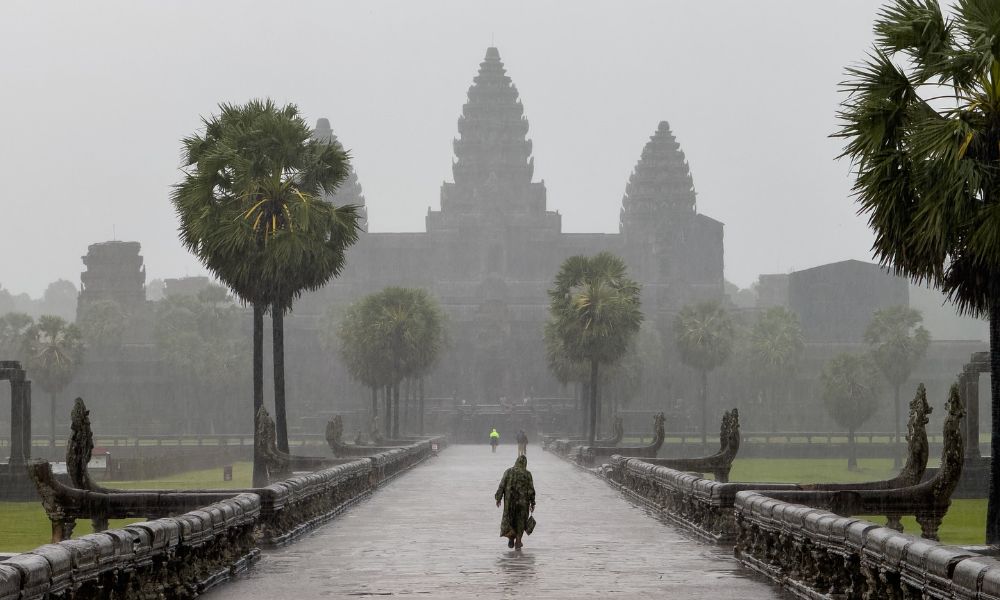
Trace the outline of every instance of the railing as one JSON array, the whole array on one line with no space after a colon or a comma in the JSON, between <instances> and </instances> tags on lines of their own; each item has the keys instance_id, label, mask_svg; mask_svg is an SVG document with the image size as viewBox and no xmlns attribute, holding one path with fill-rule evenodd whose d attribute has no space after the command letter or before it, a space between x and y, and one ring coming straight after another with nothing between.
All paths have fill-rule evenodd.
<instances>
[{"instance_id":1,"label":"railing","mask_svg":"<svg viewBox=\"0 0 1000 600\"><path fill-rule=\"evenodd\" d=\"M434 438L304 475L292 477L261 489L178 492L97 492L68 488L54 481L45 481L46 508L56 532L71 533L75 518L118 518L122 516L161 517L154 520L48 545L0 562L0 600L25 600L58 597L71 589L73 599L120 597L152 597L191 598L248 567L259 554L258 544L267 546L282 545L341 513L344 509L371 494L375 489L432 455L434 450L447 444L443 438ZM35 463L35 473L52 476L47 463ZM204 505L211 496L229 495L210 504Z\"/></svg>"},{"instance_id":2,"label":"railing","mask_svg":"<svg viewBox=\"0 0 1000 600\"><path fill-rule=\"evenodd\" d=\"M898 599L913 598L1000 599L1000 562L963 549L904 534L857 518L847 518L822 510L776 500L755 492L747 491L737 494L735 516L737 534L735 553L743 564L777 582L800 598Z\"/></svg>"}]
</instances>

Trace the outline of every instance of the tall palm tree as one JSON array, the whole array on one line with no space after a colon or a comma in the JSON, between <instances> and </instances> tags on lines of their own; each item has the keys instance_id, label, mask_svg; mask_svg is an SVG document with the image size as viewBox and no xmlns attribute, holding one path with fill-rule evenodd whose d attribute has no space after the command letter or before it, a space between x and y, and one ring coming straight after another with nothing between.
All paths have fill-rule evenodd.
<instances>
[{"instance_id":1,"label":"tall palm tree","mask_svg":"<svg viewBox=\"0 0 1000 600\"><path fill-rule=\"evenodd\" d=\"M876 384L877 374L873 365L867 357L842 352L825 365L821 374L822 394L824 405L829 413L838 424L848 430L848 441L849 447L848 470L857 470L855 431L875 414L878 407L876 400Z\"/></svg>"},{"instance_id":2,"label":"tall palm tree","mask_svg":"<svg viewBox=\"0 0 1000 600\"><path fill-rule=\"evenodd\" d=\"M587 361L589 368L589 402L588 441L593 446L596 436L598 391L600 366L616 363L627 352L631 339L639 330L643 317L640 308L640 289L638 284L628 276L624 260L610 253L602 252L592 257L574 256L563 262L550 291L550 322L570 361Z\"/></svg>"},{"instance_id":3,"label":"tall palm tree","mask_svg":"<svg viewBox=\"0 0 1000 600\"><path fill-rule=\"evenodd\" d=\"M312 132L293 104L279 108L271 100L253 100L244 105L221 104L220 114L205 120L204 131L184 139L184 179L173 190L171 199L179 217L181 241L240 299L254 307L254 416L263 404L263 314L271 309L274 333L275 407L279 449L287 450L283 358L283 316L303 290L318 289L343 268L346 248L357 240L359 212L355 206L336 207L322 200L322 194L331 193L349 174L348 155L340 147L313 140ZM255 466L255 480L263 483L263 470Z\"/></svg>"},{"instance_id":4,"label":"tall palm tree","mask_svg":"<svg viewBox=\"0 0 1000 600\"><path fill-rule=\"evenodd\" d=\"M735 327L729 314L717 301L705 301L684 306L676 316L674 322L675 343L679 351L682 362L698 371L700 380L700 394L702 444L707 445L707 401L708 373L728 360L732 352L735 336Z\"/></svg>"},{"instance_id":5,"label":"tall palm tree","mask_svg":"<svg viewBox=\"0 0 1000 600\"><path fill-rule=\"evenodd\" d=\"M328 349L332 349L335 344L350 376L371 389L371 416L373 420L379 416L378 401L378 391L386 385L384 377L387 368L384 362L386 356L373 333L378 311L377 295L370 295L348 307L340 320L328 319L328 331L324 342Z\"/></svg>"},{"instance_id":6,"label":"tall palm tree","mask_svg":"<svg viewBox=\"0 0 1000 600\"><path fill-rule=\"evenodd\" d=\"M55 425L57 411L56 406L57 394L65 389L75 374L82 360L83 352L83 344L80 330L60 317L44 314L24 335L23 342L26 369L32 378L50 396L50 447L54 449L56 436Z\"/></svg>"},{"instance_id":7,"label":"tall palm tree","mask_svg":"<svg viewBox=\"0 0 1000 600\"><path fill-rule=\"evenodd\" d=\"M847 69L846 94L840 114L843 123L836 135L846 140L844 156L850 158L856 171L855 194L875 234L873 249L877 259L897 273L937 286L955 303L960 313L989 318L990 326L992 421L991 456L1000 456L1000 209L1000 53L997 49L1000 4L994 0L957 0L947 15L935 0L894 0L879 11L874 26L876 41L865 62ZM988 543L1000 543L1000 461L994 460L991 469L986 538Z\"/></svg>"},{"instance_id":8,"label":"tall palm tree","mask_svg":"<svg viewBox=\"0 0 1000 600\"><path fill-rule=\"evenodd\" d=\"M899 453L901 409L900 402L900 388L909 378L913 369L926 353L930 340L929 332L920 325L922 318L921 312L904 305L898 305L877 310L865 331L864 338L869 345L876 364L889 384L894 388L894 436L897 446L894 456L895 465L899 466L900 458Z\"/></svg>"}]
</instances>

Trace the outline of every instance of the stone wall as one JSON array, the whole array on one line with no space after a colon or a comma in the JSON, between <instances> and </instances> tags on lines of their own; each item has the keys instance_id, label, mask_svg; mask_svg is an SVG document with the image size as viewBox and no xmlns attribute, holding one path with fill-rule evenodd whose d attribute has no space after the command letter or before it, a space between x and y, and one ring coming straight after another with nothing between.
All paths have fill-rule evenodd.
<instances>
[{"instance_id":1,"label":"stone wall","mask_svg":"<svg viewBox=\"0 0 1000 600\"><path fill-rule=\"evenodd\" d=\"M246 491L234 490L230 498L220 498L214 503L181 512L177 507L221 492L174 493L160 500L161 510L180 514L51 544L0 562L0 600L23 600L49 598L192 598L244 570L258 557L261 547L283 545L330 519L408 469L426 459L447 443L443 438L434 438L311 473L295 476L264 488ZM111 503L139 500L150 493L80 491L91 505L108 507ZM158 510L154 503L146 508L146 512Z\"/></svg>"}]
</instances>

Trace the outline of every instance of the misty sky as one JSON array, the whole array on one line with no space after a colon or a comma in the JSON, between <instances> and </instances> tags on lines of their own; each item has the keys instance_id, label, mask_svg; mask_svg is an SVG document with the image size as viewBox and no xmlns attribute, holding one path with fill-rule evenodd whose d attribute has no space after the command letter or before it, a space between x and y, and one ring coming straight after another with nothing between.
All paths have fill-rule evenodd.
<instances>
[{"instance_id":1,"label":"misty sky","mask_svg":"<svg viewBox=\"0 0 1000 600\"><path fill-rule=\"evenodd\" d=\"M201 266L179 245L168 189L178 180L179 142L221 103L269 96L281 102L295 102L310 121L325 116L352 154L368 203L372 231L422 231L428 207L438 208L440 183L451 179L452 143L467 90L487 47L494 42L522 98L534 143L535 177L546 181L549 208L562 212L564 231L615 231L626 180L659 120L668 120L688 158L697 190L699 211L725 223L726 278L746 288L760 273L783 272L847 258L870 259L871 235L849 196L849 164L835 160L842 142L831 138L845 65L863 58L872 41L871 27L879 2L872 0L802 1L493 2L230 2L212 1L42 2L5 0L0 5L0 120L0 167L5 215L0 241L0 286L39 297L48 282L65 277L78 285L87 244L113 239L141 241L148 279L202 274Z\"/></svg>"}]
</instances>

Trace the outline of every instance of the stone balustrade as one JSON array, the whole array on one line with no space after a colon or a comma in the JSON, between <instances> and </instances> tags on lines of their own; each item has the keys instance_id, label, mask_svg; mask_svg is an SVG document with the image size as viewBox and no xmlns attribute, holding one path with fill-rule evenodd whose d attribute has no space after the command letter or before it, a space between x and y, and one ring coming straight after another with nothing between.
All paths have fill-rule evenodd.
<instances>
[{"instance_id":1,"label":"stone balustrade","mask_svg":"<svg viewBox=\"0 0 1000 600\"><path fill-rule=\"evenodd\" d=\"M842 517L828 511L782 501L751 491L737 493L735 509L736 540L735 553L743 564L780 584L797 596L804 598L887 599L930 598L967 600L1000 598L1000 561L956 547L909 535L854 517Z\"/></svg>"},{"instance_id":2,"label":"stone balustrade","mask_svg":"<svg viewBox=\"0 0 1000 600\"><path fill-rule=\"evenodd\" d=\"M158 519L89 535L55 544L49 544L0 562L0 600L112 598L192 598L248 567L259 555L254 534L261 512L261 498L253 494L240 494L178 516Z\"/></svg>"},{"instance_id":3,"label":"stone balustrade","mask_svg":"<svg viewBox=\"0 0 1000 600\"><path fill-rule=\"evenodd\" d=\"M27 600L35 598L145 598L160 597L191 598L244 569L258 556L260 547L283 545L334 517L408 469L420 463L446 444L445 438L433 438L310 473L297 475L263 488L247 490L157 491L94 491L67 487L51 479L51 468L45 461L31 465L56 536L64 540L0 562L0 600ZM106 524L108 518L161 517L119 529L108 530L69 540L76 518L90 518Z\"/></svg>"},{"instance_id":4,"label":"stone balustrade","mask_svg":"<svg viewBox=\"0 0 1000 600\"><path fill-rule=\"evenodd\" d=\"M728 543L735 540L736 530L733 510L737 493L746 490L758 490L764 487L775 490L799 490L801 486L794 484L726 483L706 479L696 474L681 471L650 463L640 458L613 455L602 473L610 482L620 488L622 492L658 511L661 515L705 539L719 543Z\"/></svg>"}]
</instances>

